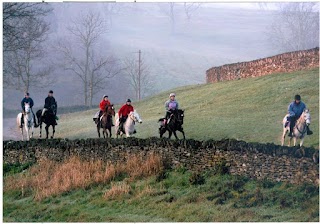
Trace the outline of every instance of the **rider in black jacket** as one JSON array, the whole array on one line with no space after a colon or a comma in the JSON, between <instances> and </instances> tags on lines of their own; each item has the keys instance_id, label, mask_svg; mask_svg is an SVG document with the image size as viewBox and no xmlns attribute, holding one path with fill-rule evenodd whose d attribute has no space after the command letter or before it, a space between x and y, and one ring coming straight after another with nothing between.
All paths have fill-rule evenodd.
<instances>
[{"instance_id":1,"label":"rider in black jacket","mask_svg":"<svg viewBox=\"0 0 320 224\"><path fill-rule=\"evenodd\" d=\"M46 111L51 110L54 114L55 116L57 112L57 103L54 97L53 96L53 92L51 89L48 94L48 97L46 97L45 102L44 108L42 112L42 117L43 117ZM54 105L55 107L52 106ZM57 126L57 123L56 124Z\"/></svg>"}]
</instances>

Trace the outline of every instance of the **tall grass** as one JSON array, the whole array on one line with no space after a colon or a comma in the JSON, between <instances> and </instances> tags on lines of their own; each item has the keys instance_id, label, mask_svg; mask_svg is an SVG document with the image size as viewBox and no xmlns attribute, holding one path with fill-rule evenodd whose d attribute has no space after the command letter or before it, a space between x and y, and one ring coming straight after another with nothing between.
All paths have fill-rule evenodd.
<instances>
[{"instance_id":1,"label":"tall grass","mask_svg":"<svg viewBox=\"0 0 320 224\"><path fill-rule=\"evenodd\" d=\"M132 155L123 163L114 163L116 164L100 161L83 161L78 157L72 157L61 163L45 159L41 161L26 172L21 174L18 176L8 176L4 182L4 191L11 190L20 190L23 195L26 190L30 189L34 191L35 199L38 200L54 195L58 195L78 188L85 188L94 184L104 184L109 183L118 177L127 176L129 181L132 181L144 177L148 177L156 174L163 169L161 158L157 155L152 153L144 157L138 154ZM112 197L120 192L127 192L127 186L123 185L113 185L111 190L104 196L108 197Z\"/></svg>"}]
</instances>

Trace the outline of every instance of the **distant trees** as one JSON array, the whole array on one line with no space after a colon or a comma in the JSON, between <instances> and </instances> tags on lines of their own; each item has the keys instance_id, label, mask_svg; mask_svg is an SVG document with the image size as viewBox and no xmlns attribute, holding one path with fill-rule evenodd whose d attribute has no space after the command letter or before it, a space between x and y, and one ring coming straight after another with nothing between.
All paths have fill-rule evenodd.
<instances>
[{"instance_id":1,"label":"distant trees","mask_svg":"<svg viewBox=\"0 0 320 224\"><path fill-rule=\"evenodd\" d=\"M99 13L90 12L85 15L81 15L76 20L71 22L71 24L68 28L70 37L72 41L60 41L57 47L59 51L63 56L63 61L62 65L64 69L70 71L78 77L83 86L83 95L84 105L92 107L93 103L93 97L99 90L105 86L108 79L120 73L122 69L116 58L111 55L107 56L98 50L98 41L107 30L106 23Z\"/></svg>"},{"instance_id":2,"label":"distant trees","mask_svg":"<svg viewBox=\"0 0 320 224\"><path fill-rule=\"evenodd\" d=\"M179 15L184 12L185 15L187 19L187 21L190 21L193 14L200 8L201 4L202 3L183 3L183 5L180 3L171 2L167 3L158 3L158 5L160 9L161 12L169 18L171 29L171 34L174 34L176 30L176 26L177 20L178 15Z\"/></svg>"},{"instance_id":3,"label":"distant trees","mask_svg":"<svg viewBox=\"0 0 320 224\"><path fill-rule=\"evenodd\" d=\"M274 4L279 8L270 27L269 28L268 33L270 40L274 45L278 47L284 51L293 51L307 49L319 46L319 4L315 2L290 2L286 3L280 3Z\"/></svg>"},{"instance_id":4,"label":"distant trees","mask_svg":"<svg viewBox=\"0 0 320 224\"><path fill-rule=\"evenodd\" d=\"M50 12L50 9L46 8L35 3L4 3L4 17L3 21L4 31L3 39L4 46L3 53L4 57L3 62L3 75L5 87L12 88L26 92L32 87L43 87L50 83L49 75L53 72L53 67L48 64L45 60L46 56L46 51L44 47L44 43L47 39L49 31L49 25L40 17Z\"/></svg>"}]
</instances>

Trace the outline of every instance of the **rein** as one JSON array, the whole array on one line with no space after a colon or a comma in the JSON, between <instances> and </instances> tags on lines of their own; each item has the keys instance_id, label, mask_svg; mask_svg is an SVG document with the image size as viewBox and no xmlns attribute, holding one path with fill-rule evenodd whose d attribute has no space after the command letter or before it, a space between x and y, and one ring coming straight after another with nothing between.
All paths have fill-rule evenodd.
<instances>
[{"instance_id":1,"label":"rein","mask_svg":"<svg viewBox=\"0 0 320 224\"><path fill-rule=\"evenodd\" d=\"M304 125L303 131L300 131L298 127L299 126L297 125L302 123L303 124L307 121L301 122L300 119L301 121L301 117L300 117L297 122L295 126L295 127L298 131L300 134L304 135L306 131L306 125Z\"/></svg>"}]
</instances>

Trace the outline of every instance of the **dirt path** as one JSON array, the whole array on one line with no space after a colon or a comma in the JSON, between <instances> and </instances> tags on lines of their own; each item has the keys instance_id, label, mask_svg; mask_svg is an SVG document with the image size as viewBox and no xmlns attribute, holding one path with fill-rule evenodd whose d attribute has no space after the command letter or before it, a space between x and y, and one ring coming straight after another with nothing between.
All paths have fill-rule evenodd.
<instances>
[{"instance_id":1,"label":"dirt path","mask_svg":"<svg viewBox=\"0 0 320 224\"><path fill-rule=\"evenodd\" d=\"M20 140L21 136L19 129L17 128L16 119L17 118L4 118L3 121L3 140Z\"/></svg>"}]
</instances>

